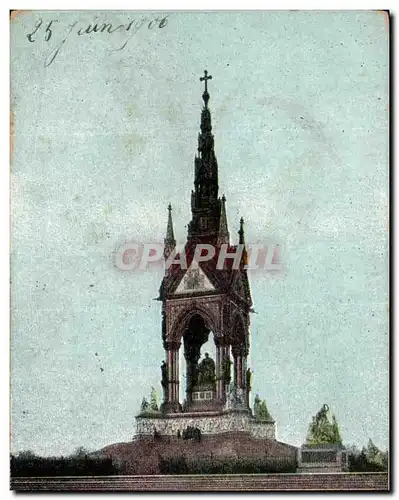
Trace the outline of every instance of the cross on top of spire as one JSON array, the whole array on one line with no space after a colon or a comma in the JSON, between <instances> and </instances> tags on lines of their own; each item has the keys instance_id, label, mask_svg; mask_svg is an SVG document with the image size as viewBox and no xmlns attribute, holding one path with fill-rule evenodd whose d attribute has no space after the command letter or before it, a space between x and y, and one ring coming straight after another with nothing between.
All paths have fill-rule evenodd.
<instances>
[{"instance_id":1,"label":"cross on top of spire","mask_svg":"<svg viewBox=\"0 0 399 500\"><path fill-rule=\"evenodd\" d=\"M204 70L204 77L200 77L200 81L205 81L205 92L207 92L207 81L213 78L212 77L210 74L208 77L208 73L207 70Z\"/></svg>"},{"instance_id":2,"label":"cross on top of spire","mask_svg":"<svg viewBox=\"0 0 399 500\"><path fill-rule=\"evenodd\" d=\"M208 92L207 81L213 78L212 77L212 76L208 74L207 70L204 70L204 77L200 77L200 81L204 81L205 83L205 88L204 92L202 96L205 104L205 106L206 108L210 97Z\"/></svg>"}]
</instances>

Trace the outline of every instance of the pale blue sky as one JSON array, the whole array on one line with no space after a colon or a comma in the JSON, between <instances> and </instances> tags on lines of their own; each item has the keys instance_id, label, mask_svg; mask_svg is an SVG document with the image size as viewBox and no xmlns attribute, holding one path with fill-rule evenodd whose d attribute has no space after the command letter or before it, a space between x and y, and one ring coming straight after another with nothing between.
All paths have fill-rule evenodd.
<instances>
[{"instance_id":1,"label":"pale blue sky","mask_svg":"<svg viewBox=\"0 0 399 500\"><path fill-rule=\"evenodd\" d=\"M247 242L274 241L281 246L284 271L275 277L266 272L251 273L253 302L251 362L254 390L263 396L277 422L278 439L298 446L303 442L311 416L326 402L338 418L345 443L363 445L371 437L378 446L388 446L388 293L387 289L388 167L388 35L384 15L376 12L323 12L171 13L164 29L140 29L122 50L113 52L128 38L123 32L77 35L76 31L95 21L122 24L142 15L130 12L50 12L19 15L12 25L12 108L16 119L12 171L12 451L27 449L43 454L69 453L81 445L92 449L131 439L142 396L159 383L162 356L160 302L155 302L162 274L153 270L139 273L123 272L113 266L113 253L122 242L161 242L165 234L168 202L172 202L176 239L184 241L190 214L190 196L194 175L193 161L199 128L202 86L198 80L206 67L214 78L209 84L221 194L226 193L229 228L234 240L241 215L245 218ZM61 42L69 24L77 23L52 65L44 67L45 56ZM44 21L31 44L26 37L40 16ZM44 25L55 18L52 39L44 42Z\"/></svg>"}]
</instances>

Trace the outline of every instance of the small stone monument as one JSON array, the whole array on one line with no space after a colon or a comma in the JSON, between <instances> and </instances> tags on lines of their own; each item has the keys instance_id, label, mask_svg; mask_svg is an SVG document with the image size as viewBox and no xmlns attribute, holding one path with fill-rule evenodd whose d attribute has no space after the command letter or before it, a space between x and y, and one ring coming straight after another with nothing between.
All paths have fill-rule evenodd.
<instances>
[{"instance_id":1,"label":"small stone monument","mask_svg":"<svg viewBox=\"0 0 399 500\"><path fill-rule=\"evenodd\" d=\"M305 444L298 449L298 473L305 473L330 472L342 472L348 470L348 458L345 446L343 446L337 422L333 414L331 422L328 416L329 410L328 404L324 404L317 414L312 419Z\"/></svg>"}]
</instances>

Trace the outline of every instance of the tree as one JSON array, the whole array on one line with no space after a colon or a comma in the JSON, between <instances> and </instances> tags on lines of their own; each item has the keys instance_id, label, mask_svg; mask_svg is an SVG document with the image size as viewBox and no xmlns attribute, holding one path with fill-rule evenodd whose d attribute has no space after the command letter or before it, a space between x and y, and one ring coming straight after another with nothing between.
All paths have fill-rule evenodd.
<instances>
[{"instance_id":1,"label":"tree","mask_svg":"<svg viewBox=\"0 0 399 500\"><path fill-rule=\"evenodd\" d=\"M23 450L25 451L20 451L17 456L19 458L17 459L28 460L36 458L37 458L36 454L30 450Z\"/></svg>"},{"instance_id":2,"label":"tree","mask_svg":"<svg viewBox=\"0 0 399 500\"><path fill-rule=\"evenodd\" d=\"M378 455L380 452L380 451L377 446L373 443L371 439L369 439L368 443L365 449L365 452L368 459L375 459Z\"/></svg>"},{"instance_id":3,"label":"tree","mask_svg":"<svg viewBox=\"0 0 399 500\"><path fill-rule=\"evenodd\" d=\"M371 472L388 471L388 452L382 452L370 439L367 445L360 450L355 446L347 448L350 472Z\"/></svg>"},{"instance_id":4,"label":"tree","mask_svg":"<svg viewBox=\"0 0 399 500\"><path fill-rule=\"evenodd\" d=\"M383 454L379 449L372 441L370 438L367 445L363 450L368 462L380 466L382 466L384 461L383 456Z\"/></svg>"},{"instance_id":5,"label":"tree","mask_svg":"<svg viewBox=\"0 0 399 500\"><path fill-rule=\"evenodd\" d=\"M82 458L86 456L89 452L83 446L78 446L72 456L78 458Z\"/></svg>"}]
</instances>

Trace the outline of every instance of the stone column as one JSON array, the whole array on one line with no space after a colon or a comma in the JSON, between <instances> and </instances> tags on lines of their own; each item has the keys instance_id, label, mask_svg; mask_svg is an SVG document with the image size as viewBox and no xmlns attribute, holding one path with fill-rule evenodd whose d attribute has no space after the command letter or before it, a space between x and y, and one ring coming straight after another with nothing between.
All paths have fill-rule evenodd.
<instances>
[{"instance_id":1,"label":"stone column","mask_svg":"<svg viewBox=\"0 0 399 500\"><path fill-rule=\"evenodd\" d=\"M232 350L234 361L234 384L235 388L242 389L243 387L243 375L242 350L240 346L233 346Z\"/></svg>"},{"instance_id":2,"label":"stone column","mask_svg":"<svg viewBox=\"0 0 399 500\"><path fill-rule=\"evenodd\" d=\"M175 349L172 351L173 355L173 385L174 383L173 390L174 390L173 397L173 402L175 402L179 403L179 363L178 350Z\"/></svg>"},{"instance_id":3,"label":"stone column","mask_svg":"<svg viewBox=\"0 0 399 500\"><path fill-rule=\"evenodd\" d=\"M221 395L222 391L221 386L223 382L222 379L223 374L222 371L222 362L221 351L222 349L219 342L215 340L216 352L216 367L215 371L216 381L216 399L219 400L221 399Z\"/></svg>"},{"instance_id":4,"label":"stone column","mask_svg":"<svg viewBox=\"0 0 399 500\"><path fill-rule=\"evenodd\" d=\"M246 383L247 365L247 356L244 355L242 358L242 387L245 387L246 389Z\"/></svg>"},{"instance_id":5,"label":"stone column","mask_svg":"<svg viewBox=\"0 0 399 500\"><path fill-rule=\"evenodd\" d=\"M166 347L167 368L168 378L168 383L167 400L168 406L173 408L176 407L176 410L179 406L179 356L178 358L180 344L172 343L168 343Z\"/></svg>"},{"instance_id":6,"label":"stone column","mask_svg":"<svg viewBox=\"0 0 399 500\"><path fill-rule=\"evenodd\" d=\"M193 369L192 364L190 361L187 356L185 356L186 364L186 401L187 403L191 403L191 395L192 377L192 373Z\"/></svg>"},{"instance_id":7,"label":"stone column","mask_svg":"<svg viewBox=\"0 0 399 500\"><path fill-rule=\"evenodd\" d=\"M249 408L250 404L250 392L251 388L252 387L248 386L247 380L248 362L248 357L246 353L243 357L243 387L245 387L245 397L246 403Z\"/></svg>"},{"instance_id":8,"label":"stone column","mask_svg":"<svg viewBox=\"0 0 399 500\"><path fill-rule=\"evenodd\" d=\"M186 364L186 401L189 405L192 401L192 389L196 382L196 376L197 364L200 357L200 350L199 346L195 345L185 345L185 349L184 353Z\"/></svg>"},{"instance_id":9,"label":"stone column","mask_svg":"<svg viewBox=\"0 0 399 500\"><path fill-rule=\"evenodd\" d=\"M248 396L248 392L246 389L246 377L247 355L247 351L244 345L234 345L232 349L234 360L234 387L236 392L237 400L239 400L241 405L248 406L249 397Z\"/></svg>"},{"instance_id":10,"label":"stone column","mask_svg":"<svg viewBox=\"0 0 399 500\"><path fill-rule=\"evenodd\" d=\"M240 354L237 359L237 387L241 389L243 388L243 370L242 355Z\"/></svg>"},{"instance_id":11,"label":"stone column","mask_svg":"<svg viewBox=\"0 0 399 500\"><path fill-rule=\"evenodd\" d=\"M237 357L234 353L233 355L233 384L236 389L237 386Z\"/></svg>"},{"instance_id":12,"label":"stone column","mask_svg":"<svg viewBox=\"0 0 399 500\"><path fill-rule=\"evenodd\" d=\"M171 346L168 346L168 348L166 352L167 357L168 377L168 403L171 403L173 399L173 358L172 351L169 347Z\"/></svg>"},{"instance_id":13,"label":"stone column","mask_svg":"<svg viewBox=\"0 0 399 500\"><path fill-rule=\"evenodd\" d=\"M223 373L224 365L224 364L226 360L230 360L230 346L225 344L223 344L220 348L220 357L221 369L220 392L220 400L222 401L226 401L226 395L228 390L229 382L225 380L225 374Z\"/></svg>"},{"instance_id":14,"label":"stone column","mask_svg":"<svg viewBox=\"0 0 399 500\"><path fill-rule=\"evenodd\" d=\"M165 358L163 361L161 368L161 374L162 378L161 379L161 383L163 390L163 396L162 403L164 404L168 402L168 389L169 391L168 383L169 377L168 373L167 356L167 352Z\"/></svg>"}]
</instances>

